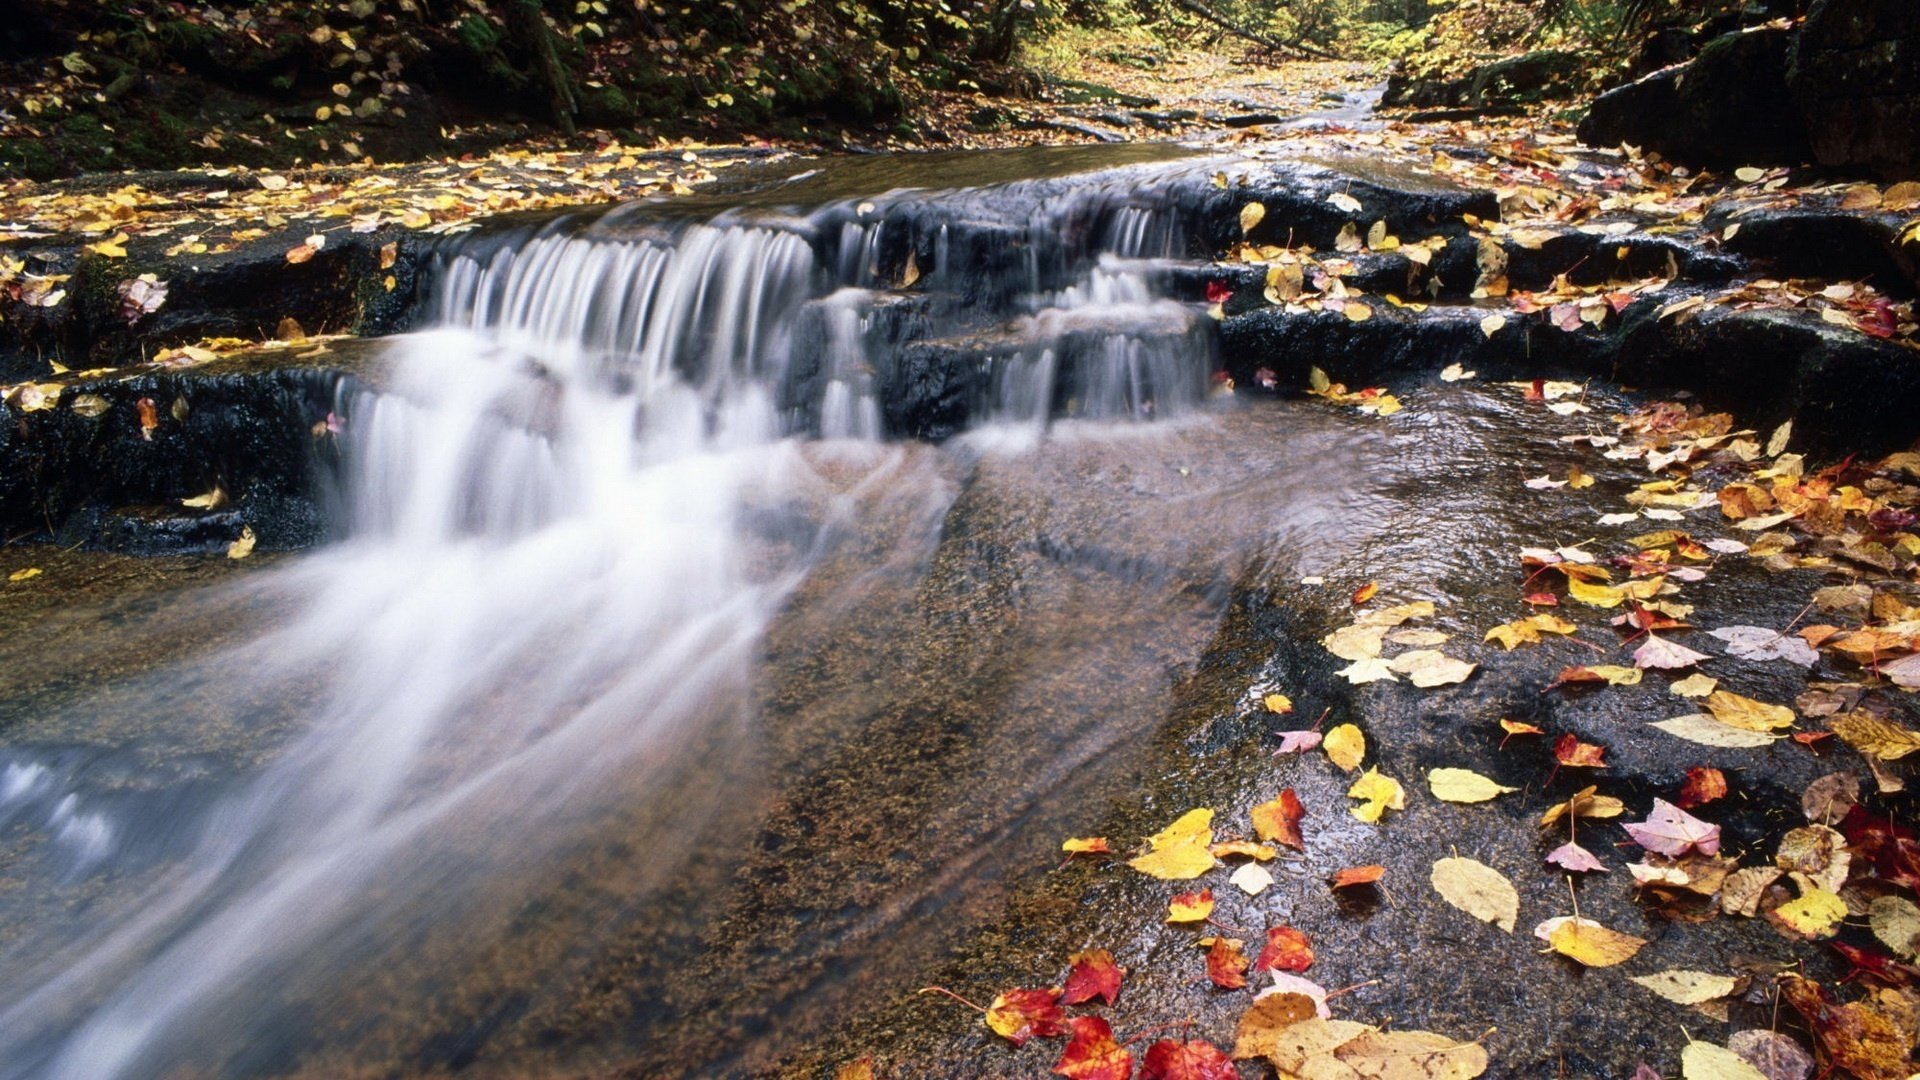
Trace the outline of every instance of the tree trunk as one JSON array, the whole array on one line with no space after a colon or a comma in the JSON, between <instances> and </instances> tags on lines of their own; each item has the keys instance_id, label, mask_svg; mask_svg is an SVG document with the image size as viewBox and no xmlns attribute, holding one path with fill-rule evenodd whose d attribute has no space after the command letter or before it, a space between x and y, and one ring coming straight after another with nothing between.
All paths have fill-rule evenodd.
<instances>
[{"instance_id":1,"label":"tree trunk","mask_svg":"<svg viewBox=\"0 0 1920 1080\"><path fill-rule=\"evenodd\" d=\"M570 72L560 57L558 39L542 14L539 0L510 0L506 7L509 34L530 51L534 59L534 77L547 93L549 109L554 123L570 138L578 133L574 118L578 108Z\"/></svg>"}]
</instances>

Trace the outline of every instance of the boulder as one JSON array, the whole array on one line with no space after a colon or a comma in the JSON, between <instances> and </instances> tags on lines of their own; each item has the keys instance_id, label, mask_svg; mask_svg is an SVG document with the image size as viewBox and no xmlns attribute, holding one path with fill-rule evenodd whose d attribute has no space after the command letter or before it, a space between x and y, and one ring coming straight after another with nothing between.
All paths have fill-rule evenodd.
<instances>
[{"instance_id":1,"label":"boulder","mask_svg":"<svg viewBox=\"0 0 1920 1080\"><path fill-rule=\"evenodd\" d=\"M1788 87L1787 71L1795 37L1791 31L1776 27L1765 27L1724 35L1709 43L1694 60L1652 74L1599 96L1578 129L1582 142L1597 146L1636 145L1675 162L1711 167L1804 162L1812 156L1807 133Z\"/></svg>"},{"instance_id":2,"label":"boulder","mask_svg":"<svg viewBox=\"0 0 1920 1080\"><path fill-rule=\"evenodd\" d=\"M1798 113L1808 132L1814 157L1822 164L1864 166L1895 176L1920 176L1920 26L1912 0L1815 0L1791 52L1788 81Z\"/></svg>"}]
</instances>

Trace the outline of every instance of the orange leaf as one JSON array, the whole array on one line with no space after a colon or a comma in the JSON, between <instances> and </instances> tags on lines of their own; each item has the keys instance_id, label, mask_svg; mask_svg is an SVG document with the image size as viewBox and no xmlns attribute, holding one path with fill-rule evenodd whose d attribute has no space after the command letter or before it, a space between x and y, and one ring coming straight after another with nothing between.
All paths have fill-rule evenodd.
<instances>
[{"instance_id":1,"label":"orange leaf","mask_svg":"<svg viewBox=\"0 0 1920 1080\"><path fill-rule=\"evenodd\" d=\"M136 402L136 407L143 440L151 441L153 431L159 426L157 404L149 397L143 397Z\"/></svg>"},{"instance_id":2,"label":"orange leaf","mask_svg":"<svg viewBox=\"0 0 1920 1080\"><path fill-rule=\"evenodd\" d=\"M1337 872L1330 880L1333 888L1339 888L1370 884L1378 881L1383 875L1385 870L1384 866L1375 864L1345 868Z\"/></svg>"},{"instance_id":3,"label":"orange leaf","mask_svg":"<svg viewBox=\"0 0 1920 1080\"><path fill-rule=\"evenodd\" d=\"M1100 1017L1076 1016L1070 1020L1071 1038L1052 1071L1073 1080L1127 1080L1131 1076L1133 1061L1131 1053L1115 1041L1109 1022Z\"/></svg>"},{"instance_id":4,"label":"orange leaf","mask_svg":"<svg viewBox=\"0 0 1920 1080\"><path fill-rule=\"evenodd\" d=\"M1019 1047L1034 1036L1049 1037L1064 1033L1062 1025L1063 1014L1058 1003L1063 991L1057 988L1040 989L1012 989L997 995L986 1012L984 1021L989 1028Z\"/></svg>"},{"instance_id":5,"label":"orange leaf","mask_svg":"<svg viewBox=\"0 0 1920 1080\"><path fill-rule=\"evenodd\" d=\"M1293 789L1287 788L1271 801L1254 806L1249 813L1256 833L1261 840L1280 843L1304 851L1304 841L1298 825L1304 816L1304 808Z\"/></svg>"},{"instance_id":6,"label":"orange leaf","mask_svg":"<svg viewBox=\"0 0 1920 1080\"><path fill-rule=\"evenodd\" d=\"M1173 897L1169 906L1168 922L1173 923L1203 922L1211 916L1215 903L1210 887L1199 891L1178 894Z\"/></svg>"},{"instance_id":7,"label":"orange leaf","mask_svg":"<svg viewBox=\"0 0 1920 1080\"><path fill-rule=\"evenodd\" d=\"M1680 808L1689 809L1711 802L1726 795L1729 788L1724 774L1719 768L1700 766L1689 769L1676 801Z\"/></svg>"},{"instance_id":8,"label":"orange leaf","mask_svg":"<svg viewBox=\"0 0 1920 1080\"><path fill-rule=\"evenodd\" d=\"M1555 757L1561 766L1605 768L1604 756L1605 748L1598 745L1579 742L1572 733L1565 733L1556 742L1554 750Z\"/></svg>"},{"instance_id":9,"label":"orange leaf","mask_svg":"<svg viewBox=\"0 0 1920 1080\"><path fill-rule=\"evenodd\" d=\"M1254 964L1254 971L1283 971L1298 972L1307 970L1315 959L1308 937L1303 932L1288 926L1268 928L1266 943Z\"/></svg>"},{"instance_id":10,"label":"orange leaf","mask_svg":"<svg viewBox=\"0 0 1920 1080\"><path fill-rule=\"evenodd\" d=\"M1498 723L1506 733L1498 747L1503 748L1508 740L1515 735L1540 735L1545 733L1540 728L1534 725L1502 718Z\"/></svg>"},{"instance_id":11,"label":"orange leaf","mask_svg":"<svg viewBox=\"0 0 1920 1080\"><path fill-rule=\"evenodd\" d=\"M1090 837L1088 838L1070 838L1062 843L1062 850L1068 854L1111 854L1107 839L1103 837Z\"/></svg>"},{"instance_id":12,"label":"orange leaf","mask_svg":"<svg viewBox=\"0 0 1920 1080\"><path fill-rule=\"evenodd\" d=\"M1358 605L1366 603L1378 593L1378 583L1370 581L1355 592L1352 597L1353 604Z\"/></svg>"},{"instance_id":13,"label":"orange leaf","mask_svg":"<svg viewBox=\"0 0 1920 1080\"><path fill-rule=\"evenodd\" d=\"M1071 968L1065 982L1062 1000L1064 1004L1080 1004L1101 997L1110 1006L1117 999L1125 972L1116 965L1110 951L1100 949L1080 952L1070 957Z\"/></svg>"},{"instance_id":14,"label":"orange leaf","mask_svg":"<svg viewBox=\"0 0 1920 1080\"><path fill-rule=\"evenodd\" d=\"M1170 1039L1163 1039L1150 1046L1144 1054L1140 1080L1238 1080L1239 1074L1228 1057L1216 1047L1203 1040L1194 1040L1184 1043Z\"/></svg>"},{"instance_id":15,"label":"orange leaf","mask_svg":"<svg viewBox=\"0 0 1920 1080\"><path fill-rule=\"evenodd\" d=\"M1208 976L1215 986L1225 989L1238 989L1247 986L1246 973L1249 963L1242 950L1241 942L1232 938L1214 937L1207 953L1206 962Z\"/></svg>"}]
</instances>

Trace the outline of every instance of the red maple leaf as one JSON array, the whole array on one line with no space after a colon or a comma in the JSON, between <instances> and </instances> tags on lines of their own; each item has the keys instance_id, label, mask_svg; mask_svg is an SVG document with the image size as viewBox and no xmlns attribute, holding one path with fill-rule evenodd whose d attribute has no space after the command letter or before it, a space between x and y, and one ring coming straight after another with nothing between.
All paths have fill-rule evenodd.
<instances>
[{"instance_id":1,"label":"red maple leaf","mask_svg":"<svg viewBox=\"0 0 1920 1080\"><path fill-rule=\"evenodd\" d=\"M1237 989L1247 987L1246 972L1250 963L1243 953L1239 940L1222 937L1215 937L1205 959L1209 979L1216 986L1223 989Z\"/></svg>"},{"instance_id":2,"label":"red maple leaf","mask_svg":"<svg viewBox=\"0 0 1920 1080\"><path fill-rule=\"evenodd\" d=\"M1313 963L1314 957L1307 934L1287 926L1268 928L1267 940L1254 965L1254 971L1280 971L1299 972L1307 970Z\"/></svg>"},{"instance_id":3,"label":"red maple leaf","mask_svg":"<svg viewBox=\"0 0 1920 1080\"><path fill-rule=\"evenodd\" d=\"M1053 1071L1072 1080L1128 1080L1132 1073L1133 1055L1114 1040L1110 1025L1104 1018L1089 1016L1077 1016L1070 1019L1071 1037Z\"/></svg>"},{"instance_id":4,"label":"red maple leaf","mask_svg":"<svg viewBox=\"0 0 1920 1080\"><path fill-rule=\"evenodd\" d=\"M1194 1040L1184 1043L1170 1039L1163 1039L1150 1046L1145 1053L1140 1080L1238 1080L1239 1075L1228 1057L1212 1044L1202 1040Z\"/></svg>"},{"instance_id":5,"label":"red maple leaf","mask_svg":"<svg viewBox=\"0 0 1920 1080\"><path fill-rule=\"evenodd\" d=\"M1070 958L1071 968L1064 985L1063 1004L1080 1004L1101 997L1109 1006L1115 1002L1121 988L1124 970L1117 967L1109 950L1099 949L1077 953Z\"/></svg>"}]
</instances>

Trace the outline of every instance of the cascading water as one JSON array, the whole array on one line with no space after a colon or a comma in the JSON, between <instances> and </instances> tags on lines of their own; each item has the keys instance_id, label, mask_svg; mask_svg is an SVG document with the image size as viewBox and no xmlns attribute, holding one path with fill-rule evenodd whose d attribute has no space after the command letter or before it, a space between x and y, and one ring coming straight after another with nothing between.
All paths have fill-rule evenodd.
<instances>
[{"instance_id":1,"label":"cascading water","mask_svg":"<svg viewBox=\"0 0 1920 1080\"><path fill-rule=\"evenodd\" d=\"M766 627L852 510L844 499L804 514L765 513L807 493L848 491L847 471L883 484L926 485L880 437L904 433L887 410L914 382L912 348L963 348L989 369L984 399L964 403L964 421L1038 428L1059 414L1103 418L1168 416L1200 401L1212 361L1206 323L1194 307L1157 298L1147 282L1153 259L1180 254L1181 232L1118 179L938 194L900 192L798 213L733 213L686 221L646 207L453 245L442 251L427 331L405 340L391 387L343 399L349 538L244 587L287 613L281 622L199 671L243 679L257 696L298 702L285 742L253 777L147 835L95 807L115 804L99 758L18 745L0 752L0 816L44 815L66 879L104 883L56 935L12 943L0 1004L0 1079L102 1080L169 1075L276 1075L311 1047L315 1019L349 1012L349 991L321 989L399 963L443 922L509 920L525 899L504 883L538 876L551 853L632 798L674 799L658 817L659 844L726 795L687 781L695 759L708 776L750 777L754 721L747 686ZM666 856L630 884L642 894L672 873ZM385 998L356 987L351 1007L378 1011ZM138 863L119 896L107 871Z\"/></svg>"}]
</instances>

